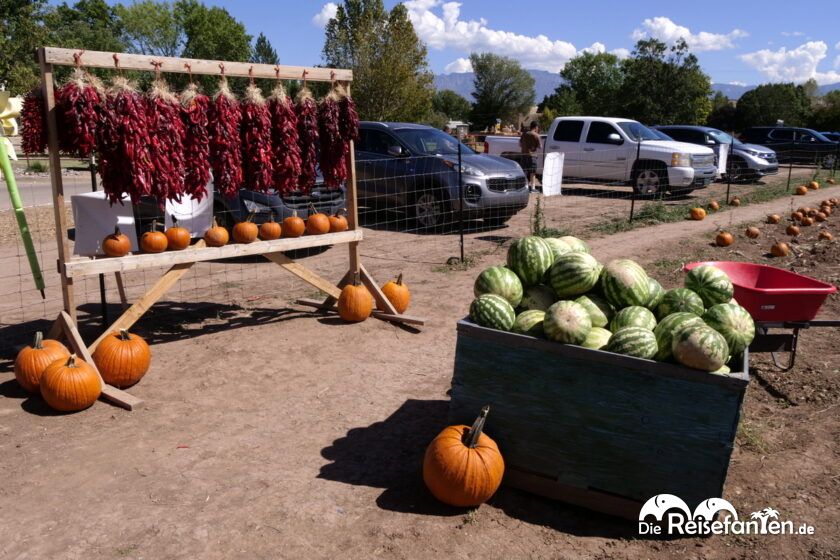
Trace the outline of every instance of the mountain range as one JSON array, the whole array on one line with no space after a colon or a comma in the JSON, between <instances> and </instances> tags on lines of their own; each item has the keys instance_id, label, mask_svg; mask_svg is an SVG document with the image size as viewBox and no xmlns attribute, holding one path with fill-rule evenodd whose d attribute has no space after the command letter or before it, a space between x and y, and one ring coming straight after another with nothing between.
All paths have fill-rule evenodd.
<instances>
[{"instance_id":1,"label":"mountain range","mask_svg":"<svg viewBox=\"0 0 840 560\"><path fill-rule=\"evenodd\" d=\"M434 80L435 87L439 90L450 89L472 102L472 97L474 74L470 72L435 75ZM546 96L552 93L563 81L558 74L540 70L527 70L535 80L535 97L537 104ZM745 85L713 83L712 90L721 92L729 98L735 100L748 91L758 86L752 85ZM823 95L831 91L840 89L840 82L836 83L823 85L818 88L818 94Z\"/></svg>"}]
</instances>

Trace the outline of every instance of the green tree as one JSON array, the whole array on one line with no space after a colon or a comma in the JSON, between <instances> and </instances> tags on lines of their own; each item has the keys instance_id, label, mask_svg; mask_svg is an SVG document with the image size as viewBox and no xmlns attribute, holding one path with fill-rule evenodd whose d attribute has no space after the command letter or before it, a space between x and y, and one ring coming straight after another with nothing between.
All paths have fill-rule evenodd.
<instances>
[{"instance_id":1,"label":"green tree","mask_svg":"<svg viewBox=\"0 0 840 560\"><path fill-rule=\"evenodd\" d=\"M47 14L45 21L51 32L51 39L58 47L121 52L126 48L122 39L123 35L123 25L115 9L102 0L80 0L71 6L66 3L60 4L52 11Z\"/></svg>"},{"instance_id":2,"label":"green tree","mask_svg":"<svg viewBox=\"0 0 840 560\"><path fill-rule=\"evenodd\" d=\"M608 53L595 53L585 52L568 61L559 75L566 81L558 89L568 88L572 91L580 109L584 114L607 116L618 116L621 112L621 105L619 95L624 77L618 56Z\"/></svg>"},{"instance_id":3,"label":"green tree","mask_svg":"<svg viewBox=\"0 0 840 560\"><path fill-rule=\"evenodd\" d=\"M354 73L353 94L361 118L369 120L420 121L428 118L431 112L433 90L431 73L428 68L426 48L418 38L408 16L408 12L403 4L397 4L389 13L384 7L382 0L346 0L337 9L336 16L329 21L326 28L323 57L327 67L352 69Z\"/></svg>"},{"instance_id":4,"label":"green tree","mask_svg":"<svg viewBox=\"0 0 840 560\"><path fill-rule=\"evenodd\" d=\"M494 125L497 119L508 122L515 121L522 115L527 113L534 104L535 97L534 86L534 78L513 59L489 53L472 53L470 59L475 76L473 97L475 101L471 115L471 120L478 128Z\"/></svg>"},{"instance_id":5,"label":"green tree","mask_svg":"<svg viewBox=\"0 0 840 560\"><path fill-rule=\"evenodd\" d=\"M244 25L233 17L226 9L217 7L208 7L196 0L178 0L175 4L175 14L184 30L185 40L182 56L190 58L223 60L243 62L249 61L251 56L251 36L246 31Z\"/></svg>"},{"instance_id":6,"label":"green tree","mask_svg":"<svg viewBox=\"0 0 840 560\"><path fill-rule=\"evenodd\" d=\"M554 93L549 95L544 98L538 109L545 114L550 111L550 114L555 115L551 119L561 116L567 116L582 115L584 111L575 94L574 90L569 86L564 84L555 89Z\"/></svg>"},{"instance_id":7,"label":"green tree","mask_svg":"<svg viewBox=\"0 0 840 560\"><path fill-rule=\"evenodd\" d=\"M275 65L279 64L279 57L277 53L266 36L262 33L260 33L256 40L251 58L251 62L263 64L268 64Z\"/></svg>"},{"instance_id":8,"label":"green tree","mask_svg":"<svg viewBox=\"0 0 840 560\"><path fill-rule=\"evenodd\" d=\"M115 8L117 14L122 21L124 41L128 52L150 55L175 57L180 55L184 44L184 29L175 12L174 5L169 2L160 2L153 0L139 0L129 5L117 4Z\"/></svg>"},{"instance_id":9,"label":"green tree","mask_svg":"<svg viewBox=\"0 0 840 560\"><path fill-rule=\"evenodd\" d=\"M726 131L734 131L738 128L736 110L735 104L730 100L722 92L717 91L711 100L711 111L708 116L706 124L711 127Z\"/></svg>"},{"instance_id":10,"label":"green tree","mask_svg":"<svg viewBox=\"0 0 840 560\"><path fill-rule=\"evenodd\" d=\"M765 84L745 93L738 101L736 109L737 121L741 129L752 126L773 125L779 120L790 126L801 126L805 124L810 114L810 102L803 88L792 83Z\"/></svg>"},{"instance_id":11,"label":"green tree","mask_svg":"<svg viewBox=\"0 0 840 560\"><path fill-rule=\"evenodd\" d=\"M35 58L36 49L47 44L49 33L43 22L47 9L47 2L43 0L0 0L0 62L0 82L14 95L24 93L37 85L39 81L39 70Z\"/></svg>"},{"instance_id":12,"label":"green tree","mask_svg":"<svg viewBox=\"0 0 840 560\"><path fill-rule=\"evenodd\" d=\"M432 100L432 106L434 111L443 115L450 120L465 120L469 118L471 109L471 105L469 101L454 91L447 89L436 91Z\"/></svg>"},{"instance_id":13,"label":"green tree","mask_svg":"<svg viewBox=\"0 0 840 560\"><path fill-rule=\"evenodd\" d=\"M835 90L828 93L820 99L818 106L813 112L809 121L809 126L817 130L828 131L840 131L840 90Z\"/></svg>"}]
</instances>

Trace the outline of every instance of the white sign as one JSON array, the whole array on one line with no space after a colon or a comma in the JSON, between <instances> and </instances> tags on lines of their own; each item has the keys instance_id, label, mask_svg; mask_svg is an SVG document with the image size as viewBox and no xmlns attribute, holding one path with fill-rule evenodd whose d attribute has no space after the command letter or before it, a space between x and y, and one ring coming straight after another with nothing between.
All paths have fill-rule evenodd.
<instances>
[{"instance_id":1,"label":"white sign","mask_svg":"<svg viewBox=\"0 0 840 560\"><path fill-rule=\"evenodd\" d=\"M91 256L104 254L101 249L101 243L105 237L114 232L115 226L119 227L121 232L127 236L131 242L131 251L138 251L138 246L132 205L128 195L124 195L121 203L110 204L103 191L92 192L72 195L71 201L75 227L75 235L73 253L77 255Z\"/></svg>"},{"instance_id":2,"label":"white sign","mask_svg":"<svg viewBox=\"0 0 840 560\"><path fill-rule=\"evenodd\" d=\"M206 187L207 193L203 199L199 202L192 198L184 196L181 202L166 201L165 210L165 228L173 226L172 219L173 215L177 220L178 225L187 229L193 238L200 237L211 227L213 218L214 186L212 180Z\"/></svg>"},{"instance_id":3,"label":"white sign","mask_svg":"<svg viewBox=\"0 0 840 560\"><path fill-rule=\"evenodd\" d=\"M542 179L542 191L544 196L553 196L562 194L562 180L564 160L564 153L558 152L552 152L545 155Z\"/></svg>"},{"instance_id":4,"label":"white sign","mask_svg":"<svg viewBox=\"0 0 840 560\"><path fill-rule=\"evenodd\" d=\"M730 149L731 144L717 144L717 149L718 173L717 171L718 178L726 173L727 165L727 161Z\"/></svg>"}]
</instances>

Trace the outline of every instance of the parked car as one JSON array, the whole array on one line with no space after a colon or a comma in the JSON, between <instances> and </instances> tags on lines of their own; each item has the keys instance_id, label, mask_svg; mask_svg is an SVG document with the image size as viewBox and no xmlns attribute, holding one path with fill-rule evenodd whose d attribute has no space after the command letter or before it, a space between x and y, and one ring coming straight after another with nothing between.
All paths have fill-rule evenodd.
<instances>
[{"instance_id":1,"label":"parked car","mask_svg":"<svg viewBox=\"0 0 840 560\"><path fill-rule=\"evenodd\" d=\"M824 168L833 168L837 160L840 144L832 141L820 133L810 129L804 128L776 126L762 126L760 127L750 127L743 131L740 138L743 142L762 145L776 150L779 163L793 163L818 165Z\"/></svg>"},{"instance_id":2,"label":"parked car","mask_svg":"<svg viewBox=\"0 0 840 560\"><path fill-rule=\"evenodd\" d=\"M458 140L439 130L428 126L408 123L363 121L360 125L360 139L356 146L356 167L359 205L386 210L404 211L421 229L443 225L447 213L463 210L463 215L469 218L483 218L485 223L502 224L528 205L529 195L525 175L518 164L504 158L479 154L461 143L461 171L465 203L461 208L458 171Z\"/></svg>"},{"instance_id":3,"label":"parked car","mask_svg":"<svg viewBox=\"0 0 840 560\"><path fill-rule=\"evenodd\" d=\"M537 173L541 175L545 153L564 152L563 176L599 183L620 183L632 185L638 194L652 194L660 192L685 193L695 189L705 187L714 180L716 173L713 151L708 147L662 139L660 135L636 121L619 118L595 117L561 117L554 120L543 142L542 151L537 158ZM518 137L488 136L484 141L490 154L518 154Z\"/></svg>"},{"instance_id":4,"label":"parked car","mask_svg":"<svg viewBox=\"0 0 840 560\"><path fill-rule=\"evenodd\" d=\"M727 174L734 180L748 180L778 173L778 160L775 152L767 147L755 144L746 144L726 133L714 128L702 126L678 125L662 125L654 128L665 133L675 140L715 148L725 144L728 151L731 143L731 153L727 155L726 168Z\"/></svg>"},{"instance_id":5,"label":"parked car","mask_svg":"<svg viewBox=\"0 0 840 560\"><path fill-rule=\"evenodd\" d=\"M820 132L820 133L831 141L840 143L840 132Z\"/></svg>"}]
</instances>

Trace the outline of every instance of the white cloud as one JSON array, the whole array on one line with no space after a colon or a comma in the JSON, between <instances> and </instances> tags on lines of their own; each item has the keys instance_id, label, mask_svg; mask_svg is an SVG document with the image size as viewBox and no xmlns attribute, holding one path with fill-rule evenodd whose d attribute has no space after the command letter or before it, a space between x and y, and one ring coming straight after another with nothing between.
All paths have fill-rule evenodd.
<instances>
[{"instance_id":1,"label":"white cloud","mask_svg":"<svg viewBox=\"0 0 840 560\"><path fill-rule=\"evenodd\" d=\"M835 59L833 65L835 69L840 70L840 55L838 55Z\"/></svg>"},{"instance_id":2,"label":"white cloud","mask_svg":"<svg viewBox=\"0 0 840 560\"><path fill-rule=\"evenodd\" d=\"M726 34L712 33L704 31L694 34L686 27L678 25L669 18L662 16L645 19L642 24L642 28L635 29L632 35L633 39L637 41L641 39L653 38L658 39L668 44L672 44L683 38L693 51L713 51L734 48L736 39L748 36L747 32L737 28Z\"/></svg>"},{"instance_id":3,"label":"white cloud","mask_svg":"<svg viewBox=\"0 0 840 560\"><path fill-rule=\"evenodd\" d=\"M628 49L624 48L616 48L609 52L613 54L620 59L624 59L629 58L631 53Z\"/></svg>"},{"instance_id":4,"label":"white cloud","mask_svg":"<svg viewBox=\"0 0 840 560\"><path fill-rule=\"evenodd\" d=\"M832 83L840 81L840 72L833 71L821 72L817 68L821 61L827 57L828 45L822 41L811 41L790 50L783 47L775 51L764 49L754 52L741 55L738 57L772 81L784 81L803 82L813 77L820 84Z\"/></svg>"},{"instance_id":5,"label":"white cloud","mask_svg":"<svg viewBox=\"0 0 840 560\"><path fill-rule=\"evenodd\" d=\"M334 18L337 12L338 5L332 2L324 4L320 12L315 15L312 19L312 23L317 26L322 28L326 27L329 20Z\"/></svg>"},{"instance_id":6,"label":"white cloud","mask_svg":"<svg viewBox=\"0 0 840 560\"><path fill-rule=\"evenodd\" d=\"M805 35L805 33L800 31L794 31L790 32L786 31L782 31L780 35L787 37L800 37Z\"/></svg>"},{"instance_id":7,"label":"white cloud","mask_svg":"<svg viewBox=\"0 0 840 560\"><path fill-rule=\"evenodd\" d=\"M835 49L840 50L840 42L839 42L835 45Z\"/></svg>"},{"instance_id":8,"label":"white cloud","mask_svg":"<svg viewBox=\"0 0 840 560\"><path fill-rule=\"evenodd\" d=\"M729 85L738 86L744 86L748 85L744 82L740 81L732 81L728 82Z\"/></svg>"},{"instance_id":9,"label":"white cloud","mask_svg":"<svg viewBox=\"0 0 840 560\"><path fill-rule=\"evenodd\" d=\"M459 58L446 65L444 69L444 73L448 74L453 73L459 73L472 72L473 70L471 62L469 58Z\"/></svg>"}]
</instances>

